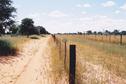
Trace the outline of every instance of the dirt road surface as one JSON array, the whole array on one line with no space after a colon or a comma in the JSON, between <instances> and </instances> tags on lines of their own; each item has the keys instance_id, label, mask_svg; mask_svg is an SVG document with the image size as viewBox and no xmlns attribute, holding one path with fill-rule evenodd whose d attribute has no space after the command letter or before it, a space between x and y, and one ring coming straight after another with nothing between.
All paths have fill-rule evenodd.
<instances>
[{"instance_id":1,"label":"dirt road surface","mask_svg":"<svg viewBox=\"0 0 126 84\"><path fill-rule=\"evenodd\" d=\"M56 81L54 75L56 75L52 73L51 63L50 52L51 52L49 48L48 43L49 37L48 37L37 40L33 40L24 45L25 46L22 51L23 52L20 52L19 56L15 57L11 57L11 56L6 58L4 57L2 58L1 56L0 61L1 59L0 68L0 84L67 84L63 76L62 79L58 79L61 81Z\"/></svg>"}]
</instances>

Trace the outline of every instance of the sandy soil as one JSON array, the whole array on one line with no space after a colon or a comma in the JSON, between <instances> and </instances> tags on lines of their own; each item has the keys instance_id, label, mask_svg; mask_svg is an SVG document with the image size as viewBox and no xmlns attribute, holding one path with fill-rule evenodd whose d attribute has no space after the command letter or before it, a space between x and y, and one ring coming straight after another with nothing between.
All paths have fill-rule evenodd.
<instances>
[{"instance_id":1,"label":"sandy soil","mask_svg":"<svg viewBox=\"0 0 126 84\"><path fill-rule=\"evenodd\" d=\"M48 45L48 41L49 37L46 38L44 38L37 40L33 40L24 45L25 46L21 52L20 52L19 56L13 57L10 56L5 58L6 57L1 57L0 60L1 60L0 65L0 84L67 84L67 82L65 82L66 75L64 73L62 77L59 77L62 79L58 79L58 81L55 80L55 74L53 74L51 66L51 61L50 52L51 52Z\"/></svg>"}]
</instances>

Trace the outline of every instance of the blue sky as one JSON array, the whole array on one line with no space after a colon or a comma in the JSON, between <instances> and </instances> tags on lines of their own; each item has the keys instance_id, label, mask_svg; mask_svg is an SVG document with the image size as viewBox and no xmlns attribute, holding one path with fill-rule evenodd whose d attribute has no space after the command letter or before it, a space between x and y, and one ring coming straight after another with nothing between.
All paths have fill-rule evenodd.
<instances>
[{"instance_id":1,"label":"blue sky","mask_svg":"<svg viewBox=\"0 0 126 84\"><path fill-rule=\"evenodd\" d=\"M27 17L31 18L35 21L35 25L41 25L45 27L48 31L53 33L60 32L77 32L81 31L84 32L88 30L93 30L93 31L97 30L98 31L102 31L107 29L112 31L112 30L116 29L121 30L126 30L126 0L13 0L14 4L14 5L17 9L17 15L16 20L20 22L23 18Z\"/></svg>"}]
</instances>

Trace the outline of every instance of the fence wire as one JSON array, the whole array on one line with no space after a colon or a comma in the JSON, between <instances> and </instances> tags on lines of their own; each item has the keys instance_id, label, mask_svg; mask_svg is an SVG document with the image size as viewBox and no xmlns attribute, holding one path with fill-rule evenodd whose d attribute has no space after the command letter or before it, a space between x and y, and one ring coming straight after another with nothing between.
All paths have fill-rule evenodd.
<instances>
[{"instance_id":1,"label":"fence wire","mask_svg":"<svg viewBox=\"0 0 126 84\"><path fill-rule=\"evenodd\" d=\"M126 36L121 36L123 37L117 36L108 36L102 35L98 36L94 35L90 36L92 35L58 35L56 36L57 40L57 44L59 47L59 55L63 61L64 62L64 66L67 72L69 73L69 45L71 44L75 44L77 47L77 52L76 73L76 84L126 84L126 46ZM123 43L120 45L121 41ZM66 41L66 45L65 43Z\"/></svg>"}]
</instances>

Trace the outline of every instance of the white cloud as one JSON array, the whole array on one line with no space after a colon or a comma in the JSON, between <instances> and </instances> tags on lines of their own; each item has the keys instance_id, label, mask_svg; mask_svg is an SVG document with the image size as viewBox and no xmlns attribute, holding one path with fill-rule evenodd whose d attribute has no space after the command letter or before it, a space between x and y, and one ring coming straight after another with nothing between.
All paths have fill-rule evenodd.
<instances>
[{"instance_id":1,"label":"white cloud","mask_svg":"<svg viewBox=\"0 0 126 84\"><path fill-rule=\"evenodd\" d=\"M95 15L94 18L97 19L105 19L109 17L105 15L104 15Z\"/></svg>"},{"instance_id":2,"label":"white cloud","mask_svg":"<svg viewBox=\"0 0 126 84\"><path fill-rule=\"evenodd\" d=\"M113 1L107 1L107 2L100 4L104 7L111 7L115 5L116 3Z\"/></svg>"},{"instance_id":3,"label":"white cloud","mask_svg":"<svg viewBox=\"0 0 126 84\"><path fill-rule=\"evenodd\" d=\"M119 8L123 9L121 10L126 10L126 4L125 4Z\"/></svg>"},{"instance_id":4,"label":"white cloud","mask_svg":"<svg viewBox=\"0 0 126 84\"><path fill-rule=\"evenodd\" d=\"M86 4L77 4L76 7L84 8L88 8L92 7L92 5L88 3L84 3Z\"/></svg>"},{"instance_id":5,"label":"white cloud","mask_svg":"<svg viewBox=\"0 0 126 84\"><path fill-rule=\"evenodd\" d=\"M66 14L60 11L56 10L51 12L48 14L48 16L53 17L60 18L58 17L63 17L68 16Z\"/></svg>"},{"instance_id":6,"label":"white cloud","mask_svg":"<svg viewBox=\"0 0 126 84\"><path fill-rule=\"evenodd\" d=\"M124 19L122 20L118 19L114 19L105 15L88 15L88 14L81 16L74 16L66 17L58 19L56 19L48 17L48 13L47 15L46 13L47 17L41 15L41 14L36 13L34 14L29 15L29 17L33 17L36 18L34 21L38 23L35 25L41 25L45 27L48 31L52 33L61 32L72 32L83 31L81 32L89 30L96 31L102 31L103 29L107 30L106 29L111 31L115 29L124 30L125 30L126 26L126 20ZM38 18L40 20L36 20Z\"/></svg>"},{"instance_id":7,"label":"white cloud","mask_svg":"<svg viewBox=\"0 0 126 84\"><path fill-rule=\"evenodd\" d=\"M91 16L93 15L89 15L85 16L77 17L72 17L72 18L68 20L69 19L62 20L64 19L60 20L62 19L58 20L55 20L53 19L49 21L51 22L47 23L47 28L52 29L51 31L55 32L59 31L57 32L72 32L83 31L81 32L89 30L96 31L102 31L104 30L102 29L107 30L113 31L115 29L124 30L126 27L126 20L116 19L109 17L105 15L97 15Z\"/></svg>"},{"instance_id":8,"label":"white cloud","mask_svg":"<svg viewBox=\"0 0 126 84\"><path fill-rule=\"evenodd\" d=\"M119 10L116 10L115 13L118 14L122 11Z\"/></svg>"},{"instance_id":9,"label":"white cloud","mask_svg":"<svg viewBox=\"0 0 126 84\"><path fill-rule=\"evenodd\" d=\"M81 4L77 4L76 7L82 7L82 5Z\"/></svg>"},{"instance_id":10,"label":"white cloud","mask_svg":"<svg viewBox=\"0 0 126 84\"><path fill-rule=\"evenodd\" d=\"M91 4L83 4L83 7L87 8L91 7Z\"/></svg>"},{"instance_id":11,"label":"white cloud","mask_svg":"<svg viewBox=\"0 0 126 84\"><path fill-rule=\"evenodd\" d=\"M89 17L82 17L84 18L79 18L80 21L91 21L93 19Z\"/></svg>"},{"instance_id":12,"label":"white cloud","mask_svg":"<svg viewBox=\"0 0 126 84\"><path fill-rule=\"evenodd\" d=\"M125 30L126 26L125 22L126 24L126 20L124 19L120 20L122 19L115 19L107 16L101 15L96 15L94 16L87 16L89 17L86 16L82 18L83 17L81 17L77 19L76 20L76 24L75 22L76 26L78 23L78 30L83 31L91 30L96 31L103 31L104 28L106 31L106 29L111 31L115 29L124 30Z\"/></svg>"},{"instance_id":13,"label":"white cloud","mask_svg":"<svg viewBox=\"0 0 126 84\"><path fill-rule=\"evenodd\" d=\"M105 15L85 15L87 16L72 17L68 19L69 18L65 19L67 18L57 19L50 19L46 21L44 21L42 22L46 24L46 26L44 27L49 28L47 29L54 33L55 32L72 32L83 31L81 32L89 30L96 31L102 31L104 30L102 29L107 30L113 31L114 29L125 30L126 26L126 21L124 18L123 20L119 19L115 19Z\"/></svg>"},{"instance_id":14,"label":"white cloud","mask_svg":"<svg viewBox=\"0 0 126 84\"><path fill-rule=\"evenodd\" d=\"M82 14L84 14L84 15L88 13L85 11L83 11Z\"/></svg>"}]
</instances>

